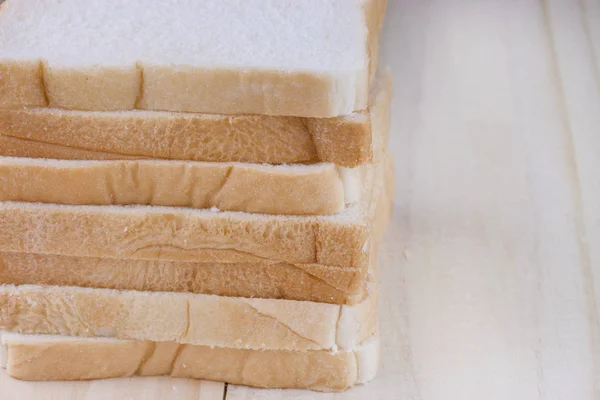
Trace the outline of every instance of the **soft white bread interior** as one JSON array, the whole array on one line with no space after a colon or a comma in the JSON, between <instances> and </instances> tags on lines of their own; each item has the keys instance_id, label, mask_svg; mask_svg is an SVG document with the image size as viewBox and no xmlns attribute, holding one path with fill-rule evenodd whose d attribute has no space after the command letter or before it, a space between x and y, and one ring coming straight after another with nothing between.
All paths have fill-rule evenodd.
<instances>
[{"instance_id":1,"label":"soft white bread interior","mask_svg":"<svg viewBox=\"0 0 600 400\"><path fill-rule=\"evenodd\" d=\"M3 357L0 366L6 368L9 375L17 379L45 381L80 380L126 377L137 375L145 376L166 375L178 377L212 380L257 387L310 389L321 391L341 391L357 384L365 383L374 378L379 365L379 345L376 333L352 350L331 352L324 350L304 351L250 350L179 344L171 342L158 342L123 340L104 338L87 338L41 335L28 335L4 333L0 337L0 353Z\"/></svg>"},{"instance_id":2,"label":"soft white bread interior","mask_svg":"<svg viewBox=\"0 0 600 400\"><path fill-rule=\"evenodd\" d=\"M175 341L179 343L218 347L264 350L324 350L351 349L367 338L377 321L377 286L372 282L368 289L368 296L360 304L349 306L278 299L259 299L180 293L125 291L56 286L14 285L0 285L0 331L34 334L48 334L89 337L95 336L154 341Z\"/></svg>"},{"instance_id":3,"label":"soft white bread interior","mask_svg":"<svg viewBox=\"0 0 600 400\"><path fill-rule=\"evenodd\" d=\"M388 71L381 71L375 80L370 99L369 111L336 118L310 118L255 115L219 115L146 111L92 112L42 108L25 108L0 110L0 155L7 156L71 159L97 159L157 158L217 162L242 162L280 164L330 162L343 167L354 167L371 162L378 145L376 135L389 130L389 109L392 92L392 74Z\"/></svg>"},{"instance_id":4,"label":"soft white bread interior","mask_svg":"<svg viewBox=\"0 0 600 400\"><path fill-rule=\"evenodd\" d=\"M213 0L195 1L163 0L159 2L106 0L6 0L0 7L0 75L8 77L0 80L0 106L7 108L18 106L45 106L85 110L124 110L137 109L236 114L258 114L315 117L333 117L366 109L372 65L376 65L376 49L386 0Z\"/></svg>"}]
</instances>

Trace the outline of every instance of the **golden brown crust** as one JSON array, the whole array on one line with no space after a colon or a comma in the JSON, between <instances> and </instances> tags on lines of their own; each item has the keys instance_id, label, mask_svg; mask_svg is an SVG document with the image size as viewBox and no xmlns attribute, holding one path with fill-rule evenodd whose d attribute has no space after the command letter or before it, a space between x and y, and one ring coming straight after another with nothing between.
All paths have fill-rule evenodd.
<instances>
[{"instance_id":1,"label":"golden brown crust","mask_svg":"<svg viewBox=\"0 0 600 400\"><path fill-rule=\"evenodd\" d=\"M136 111L128 112L82 112L43 108L26 108L10 110L0 110L0 135L65 146L73 148L73 154L63 158L78 159L79 149L129 156L216 162L248 162L278 164L289 163L310 163L319 161L310 131L303 122L303 118L258 116L234 116ZM367 117L359 124L365 129L371 128Z\"/></svg>"},{"instance_id":2,"label":"golden brown crust","mask_svg":"<svg viewBox=\"0 0 600 400\"><path fill-rule=\"evenodd\" d=\"M75 68L54 66L42 61L44 91L47 98L49 107L57 107L65 109L95 110L102 111L135 109L136 101L142 83L141 70L137 68L135 64L127 67L116 67L100 66L88 68Z\"/></svg>"},{"instance_id":3,"label":"golden brown crust","mask_svg":"<svg viewBox=\"0 0 600 400\"><path fill-rule=\"evenodd\" d=\"M161 292L184 292L210 294L227 296L299 300L325 303L354 305L365 298L366 269L341 268L312 264L266 263L193 263L137 260L124 260L17 253L0 253L0 284L69 286Z\"/></svg>"},{"instance_id":4,"label":"golden brown crust","mask_svg":"<svg viewBox=\"0 0 600 400\"><path fill-rule=\"evenodd\" d=\"M4 61L0 63L0 107L5 108L13 107L16 105L26 104L30 106L47 106L47 101L42 84L42 67L39 61L34 62L16 61Z\"/></svg>"},{"instance_id":5,"label":"golden brown crust","mask_svg":"<svg viewBox=\"0 0 600 400\"><path fill-rule=\"evenodd\" d=\"M181 345L176 343L123 340L5 334L2 338L5 346L8 375L23 380L81 380L126 377L134 375L149 376L162 375L229 382L235 384L267 388L293 388L323 391L342 391L358 383L365 383L374 377L378 364L378 341L376 335L351 351L340 351L334 352L318 351L249 350L190 345Z\"/></svg>"},{"instance_id":6,"label":"golden brown crust","mask_svg":"<svg viewBox=\"0 0 600 400\"><path fill-rule=\"evenodd\" d=\"M147 157L140 157L121 155L114 153L109 153L73 148L64 146L7 136L0 135L0 156L34 158L66 159L89 160L114 160L137 159L144 159Z\"/></svg>"},{"instance_id":7,"label":"golden brown crust","mask_svg":"<svg viewBox=\"0 0 600 400\"><path fill-rule=\"evenodd\" d=\"M52 286L45 287L30 285L17 286L0 284L0 331L33 334L48 334L89 337L101 336L122 339L161 341L175 341L179 343L223 347L264 350L320 350L351 349L368 338L376 324L377 292L373 289L364 301L354 306L347 306L301 301L264 299L254 299L197 294L129 291Z\"/></svg>"},{"instance_id":8,"label":"golden brown crust","mask_svg":"<svg viewBox=\"0 0 600 400\"><path fill-rule=\"evenodd\" d=\"M366 268L369 257L368 245L364 252L369 234L368 221L362 218L343 220L338 222L336 218L324 217L313 217L271 216L162 207L138 206L133 207L117 206L70 206L9 202L0 204L0 251L68 255L73 256L195 262L260 262L266 260L275 260L298 264L319 264L355 268Z\"/></svg>"},{"instance_id":9,"label":"golden brown crust","mask_svg":"<svg viewBox=\"0 0 600 400\"><path fill-rule=\"evenodd\" d=\"M0 201L15 201L80 205L143 205L203 208L215 207L220 210L279 215L327 215L343 211L345 204L354 201L345 198L345 185L335 165L329 163L293 168L282 166L274 167L252 164L141 160L117 161L53 161L0 157Z\"/></svg>"}]
</instances>

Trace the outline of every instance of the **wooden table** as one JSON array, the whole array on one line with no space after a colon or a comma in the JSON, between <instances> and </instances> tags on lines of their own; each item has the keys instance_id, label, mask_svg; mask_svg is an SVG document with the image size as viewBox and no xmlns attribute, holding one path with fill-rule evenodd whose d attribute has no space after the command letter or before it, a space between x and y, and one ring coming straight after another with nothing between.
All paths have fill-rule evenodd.
<instances>
[{"instance_id":1,"label":"wooden table","mask_svg":"<svg viewBox=\"0 0 600 400\"><path fill-rule=\"evenodd\" d=\"M337 399L491 400L524 399L592 400L600 398L600 329L599 324L600 280L600 0L390 0L383 45L383 62L392 65L396 75L391 146L397 169L395 213L382 256L381 298L382 364L378 378L370 384L338 395L296 391L266 391L216 383L160 378L140 378L74 383L23 383L0 374L0 399L200 399L204 400Z\"/></svg>"}]
</instances>

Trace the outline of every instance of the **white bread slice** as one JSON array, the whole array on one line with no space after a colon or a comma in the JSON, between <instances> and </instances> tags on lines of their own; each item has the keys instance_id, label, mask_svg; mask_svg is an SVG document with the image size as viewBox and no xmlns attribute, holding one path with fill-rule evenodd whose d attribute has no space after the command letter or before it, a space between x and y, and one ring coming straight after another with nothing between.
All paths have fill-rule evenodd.
<instances>
[{"instance_id":1,"label":"white bread slice","mask_svg":"<svg viewBox=\"0 0 600 400\"><path fill-rule=\"evenodd\" d=\"M337 118L308 118L239 115L235 116L144 111L106 112L93 112L40 108L0 110L0 155L9 156L69 159L102 159L153 158L219 162L244 162L276 164L330 162L343 167L355 167L372 161L377 139L371 135L389 131L389 109L392 92L392 73L380 72L371 95L369 112L363 112ZM10 139L10 137L30 140L26 142ZM67 146L64 149L53 145Z\"/></svg>"},{"instance_id":2,"label":"white bread slice","mask_svg":"<svg viewBox=\"0 0 600 400\"><path fill-rule=\"evenodd\" d=\"M374 379L379 363L379 345L377 333L351 350L331 352L322 350L310 351L248 350L191 345L182 345L171 342L157 342L122 340L103 338L84 338L42 335L25 335L5 333L0 336L1 343L0 352L4 357L0 364L14 378L25 380L48 381L81 380L127 377L135 375L148 376L165 375L177 377L222 381L235 384L265 388L291 388L324 391L341 391L357 384L362 384Z\"/></svg>"},{"instance_id":3,"label":"white bread slice","mask_svg":"<svg viewBox=\"0 0 600 400\"><path fill-rule=\"evenodd\" d=\"M160 292L184 292L210 294L226 296L299 300L338 304L355 305L366 297L366 269L333 267L315 264L294 264L278 262L230 263L198 263L163 261L127 260L64 256L24 253L0 253L0 284L70 286Z\"/></svg>"},{"instance_id":4,"label":"white bread slice","mask_svg":"<svg viewBox=\"0 0 600 400\"><path fill-rule=\"evenodd\" d=\"M386 186L386 177L391 176L391 160L386 158L371 169L365 185L366 190L360 202L347 207L341 212L331 216L279 216L151 206L71 206L48 204L0 202L0 251L87 257L195 262L261 262L266 260L281 261L293 264L318 264L354 268L367 268L372 251L371 236L378 201Z\"/></svg>"},{"instance_id":5,"label":"white bread slice","mask_svg":"<svg viewBox=\"0 0 600 400\"><path fill-rule=\"evenodd\" d=\"M342 169L331 163L285 166L273 166L265 164L221 163L182 161L142 160L114 161L79 161L0 157L0 201L15 201L83 205L129 205L133 204L199 208L216 208L220 210L280 215L327 215L342 211L346 205L360 201L362 185L361 169L370 168L366 165L352 169Z\"/></svg>"},{"instance_id":6,"label":"white bread slice","mask_svg":"<svg viewBox=\"0 0 600 400\"><path fill-rule=\"evenodd\" d=\"M335 117L366 108L371 70L375 70L377 44L386 0L218 0L188 1L164 0L159 2L107 0L7 0L0 7L0 75L9 77L0 79L0 106L7 108L18 106L46 106L85 110L124 110L137 109L234 114L256 114L316 117Z\"/></svg>"},{"instance_id":7,"label":"white bread slice","mask_svg":"<svg viewBox=\"0 0 600 400\"><path fill-rule=\"evenodd\" d=\"M351 306L278 299L259 299L180 293L125 291L56 286L14 285L0 285L0 331L34 334L48 334L89 337L97 336L139 340L166 341L207 346L263 350L324 350L351 349L366 339L377 323L377 294L376 285L372 281L368 287L368 296L359 304Z\"/></svg>"}]
</instances>

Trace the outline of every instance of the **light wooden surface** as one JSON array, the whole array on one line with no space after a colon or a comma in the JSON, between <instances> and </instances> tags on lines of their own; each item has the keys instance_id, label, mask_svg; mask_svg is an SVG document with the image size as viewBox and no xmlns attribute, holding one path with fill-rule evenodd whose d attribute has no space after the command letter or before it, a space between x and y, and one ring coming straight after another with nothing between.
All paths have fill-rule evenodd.
<instances>
[{"instance_id":1,"label":"light wooden surface","mask_svg":"<svg viewBox=\"0 0 600 400\"><path fill-rule=\"evenodd\" d=\"M228 400L314 399L351 399L476 400L537 399L591 400L600 398L600 156L600 0L390 0L383 45L383 62L392 65L396 75L391 150L396 158L397 188L394 219L388 233L382 261L381 298L382 368L376 381L342 394L320 394L298 391L266 391L228 385L226 396ZM224 399L224 384L151 378L69 383L22 383L0 375L0 399Z\"/></svg>"}]
</instances>

